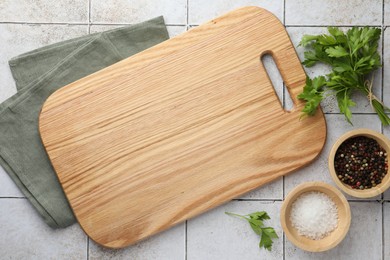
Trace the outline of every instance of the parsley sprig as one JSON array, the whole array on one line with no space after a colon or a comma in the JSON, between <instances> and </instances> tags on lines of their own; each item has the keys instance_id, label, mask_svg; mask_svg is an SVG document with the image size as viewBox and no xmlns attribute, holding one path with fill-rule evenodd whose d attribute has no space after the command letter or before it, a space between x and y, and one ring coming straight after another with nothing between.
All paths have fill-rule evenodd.
<instances>
[{"instance_id":1,"label":"parsley sprig","mask_svg":"<svg viewBox=\"0 0 390 260\"><path fill-rule=\"evenodd\" d=\"M366 95L375 111L378 115L383 125L390 125L390 119L386 112L390 111L383 103L372 94L372 80L367 79L368 75L381 66L381 59L377 49L381 33L381 29L365 27L363 28L354 27L350 29L345 33L338 28L330 27L328 29L329 34L315 35L304 35L299 45L310 49L304 53L305 60L301 63L307 67L312 67L318 62L330 65L332 69L331 73L324 76L320 76L310 79L308 76L302 93L298 95L298 98L307 101L302 111L308 115L314 115L322 99L327 95L335 95L339 106L340 112L344 114L347 121L352 124L352 111L349 109L357 104L351 99L351 94L356 91L361 92Z\"/></svg>"},{"instance_id":2,"label":"parsley sprig","mask_svg":"<svg viewBox=\"0 0 390 260\"><path fill-rule=\"evenodd\" d=\"M270 227L265 227L263 223L264 220L266 220L270 219L269 215L264 211L259 211L261 212L256 212L246 215L241 215L233 213L227 212L224 213L231 216L234 216L247 220L249 223L254 232L260 236L261 236L261 241L260 239L259 247L262 248L262 247L270 251L271 251L273 242L272 239L274 239L278 238L278 236L275 231L274 228Z\"/></svg>"}]
</instances>

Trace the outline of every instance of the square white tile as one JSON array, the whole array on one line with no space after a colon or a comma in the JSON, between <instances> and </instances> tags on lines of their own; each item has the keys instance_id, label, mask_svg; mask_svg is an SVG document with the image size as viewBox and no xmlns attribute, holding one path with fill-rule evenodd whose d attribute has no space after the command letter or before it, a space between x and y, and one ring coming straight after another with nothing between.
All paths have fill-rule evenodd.
<instances>
[{"instance_id":1,"label":"square white tile","mask_svg":"<svg viewBox=\"0 0 390 260\"><path fill-rule=\"evenodd\" d=\"M258 6L266 9L271 12L275 15L283 22L283 0L215 0L211 1L205 0L189 0L189 16L188 20L190 25L198 25L208 21L225 13L241 7L248 6Z\"/></svg>"},{"instance_id":2,"label":"square white tile","mask_svg":"<svg viewBox=\"0 0 390 260\"><path fill-rule=\"evenodd\" d=\"M43 23L41 22L50 23L88 23L88 0L64 0L60 1L52 0L36 0L32 1L18 0L2 0L0 3L0 22L18 22Z\"/></svg>"},{"instance_id":3,"label":"square white tile","mask_svg":"<svg viewBox=\"0 0 390 260\"><path fill-rule=\"evenodd\" d=\"M382 207L381 203L377 202L350 202L352 216L350 230L342 242L334 248L328 251L316 253L307 252L299 249L286 239L286 245L285 260L305 260L314 259L318 260L339 259L347 259L362 260L371 259L379 260L382 256Z\"/></svg>"},{"instance_id":4,"label":"square white tile","mask_svg":"<svg viewBox=\"0 0 390 260\"><path fill-rule=\"evenodd\" d=\"M283 237L279 219L279 213L281 202L240 201L232 201L193 219L188 221L187 232L187 259L192 260L201 259L199 260L218 259L232 260L241 259L283 259ZM247 221L242 219L226 215L225 211L231 212L243 215L258 211L266 211L272 219L265 222L267 226L274 227L279 237L274 243L271 252L259 247L260 237L253 231Z\"/></svg>"},{"instance_id":5,"label":"square white tile","mask_svg":"<svg viewBox=\"0 0 390 260\"><path fill-rule=\"evenodd\" d=\"M181 224L179 225L136 244L122 249L107 249L100 246L90 240L89 243L89 260L108 259L130 259L145 260L162 259L177 260L184 259L185 255L185 224Z\"/></svg>"},{"instance_id":6,"label":"square white tile","mask_svg":"<svg viewBox=\"0 0 390 260\"><path fill-rule=\"evenodd\" d=\"M376 0L346 0L342 1L328 0L319 0L315 1L307 0L287 0L285 8L286 8L285 17L286 25L364 25L381 25L382 21L382 1Z\"/></svg>"},{"instance_id":7,"label":"square white tile","mask_svg":"<svg viewBox=\"0 0 390 260\"><path fill-rule=\"evenodd\" d=\"M8 60L15 56L49 44L73 38L87 34L87 25L39 25L17 24L0 24L0 45L3 51L0 52L0 103L12 95L16 93L15 84L10 71L8 63Z\"/></svg>"},{"instance_id":8,"label":"square white tile","mask_svg":"<svg viewBox=\"0 0 390 260\"><path fill-rule=\"evenodd\" d=\"M187 12L187 0L163 0L159 1L145 0L141 1L133 0L91 0L91 22L96 23L135 23L150 19L163 14L166 24L176 24L185 25L187 20L186 16Z\"/></svg>"},{"instance_id":9,"label":"square white tile","mask_svg":"<svg viewBox=\"0 0 390 260\"><path fill-rule=\"evenodd\" d=\"M76 224L65 229L59 229L55 230L48 227L29 203L26 199L8 199L4 198L0 200L0 243L1 259L8 259L86 259L87 238L79 226Z\"/></svg>"},{"instance_id":10,"label":"square white tile","mask_svg":"<svg viewBox=\"0 0 390 260\"><path fill-rule=\"evenodd\" d=\"M372 115L353 115L353 120L354 124L353 126L346 122L343 115L328 114L326 115L327 127L327 139L323 150L318 158L316 159L309 165L285 177L285 196L295 187L303 182L314 181L322 181L335 186L335 185L329 173L328 166L328 158L330 150L333 145L338 138L345 133L351 130L359 128L369 128L379 132L381 131L381 125L379 119ZM358 199L347 195L345 196L349 199ZM376 196L370 200L380 199L380 196Z\"/></svg>"}]
</instances>

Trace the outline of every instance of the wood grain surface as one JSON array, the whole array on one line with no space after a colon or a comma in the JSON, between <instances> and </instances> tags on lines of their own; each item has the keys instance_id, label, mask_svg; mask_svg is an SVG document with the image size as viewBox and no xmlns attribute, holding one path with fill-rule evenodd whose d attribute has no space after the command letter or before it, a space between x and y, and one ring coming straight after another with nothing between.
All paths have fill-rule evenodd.
<instances>
[{"instance_id":1,"label":"wood grain surface","mask_svg":"<svg viewBox=\"0 0 390 260\"><path fill-rule=\"evenodd\" d=\"M40 131L42 140L72 208L82 228L96 242L109 248L120 248L136 242L186 220L254 189L309 163L320 153L326 139L326 124L321 110L315 117L299 119L303 104L295 98L305 83L305 74L283 25L269 12L257 7L245 7L229 13L156 46L64 87L50 96L44 105L40 117ZM261 62L261 56L267 53L272 55L294 102L294 109L290 112L284 111Z\"/></svg>"}]
</instances>

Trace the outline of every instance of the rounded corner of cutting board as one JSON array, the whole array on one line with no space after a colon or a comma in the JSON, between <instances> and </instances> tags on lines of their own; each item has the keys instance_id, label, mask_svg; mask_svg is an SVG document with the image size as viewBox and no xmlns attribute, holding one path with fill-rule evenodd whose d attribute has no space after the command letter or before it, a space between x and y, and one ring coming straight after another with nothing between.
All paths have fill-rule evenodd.
<instances>
[{"instance_id":1,"label":"rounded corner of cutting board","mask_svg":"<svg viewBox=\"0 0 390 260\"><path fill-rule=\"evenodd\" d=\"M132 245L140 241L136 240L129 241L128 239L124 239L118 238L111 241L108 241L106 238L105 240L94 236L94 234L85 229L86 228L82 226L83 222L79 220L78 221L80 225L80 226L83 230L88 236L89 238L97 244L104 248L109 249L115 250L116 249L121 249Z\"/></svg>"},{"instance_id":2,"label":"rounded corner of cutting board","mask_svg":"<svg viewBox=\"0 0 390 260\"><path fill-rule=\"evenodd\" d=\"M94 222L81 217L75 212L75 216L81 228L89 238L97 244L104 248L111 249L121 249L133 245L142 241L148 238L148 236L141 236L125 234L110 233L109 231L103 232L100 231L96 232L97 230ZM110 224L106 225L109 226Z\"/></svg>"}]
</instances>

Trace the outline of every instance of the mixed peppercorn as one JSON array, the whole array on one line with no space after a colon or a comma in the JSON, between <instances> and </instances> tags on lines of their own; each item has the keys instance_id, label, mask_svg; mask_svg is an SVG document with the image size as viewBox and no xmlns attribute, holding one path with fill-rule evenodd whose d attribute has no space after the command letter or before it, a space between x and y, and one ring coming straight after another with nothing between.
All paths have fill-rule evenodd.
<instances>
[{"instance_id":1,"label":"mixed peppercorn","mask_svg":"<svg viewBox=\"0 0 390 260\"><path fill-rule=\"evenodd\" d=\"M368 189L374 187L382 182L382 180L385 176L388 170L387 152L379 145L377 141L371 138L363 136L357 136L359 137L354 137L347 140L341 144L336 153L334 163L336 172L339 179L344 183L355 189Z\"/></svg>"}]
</instances>

